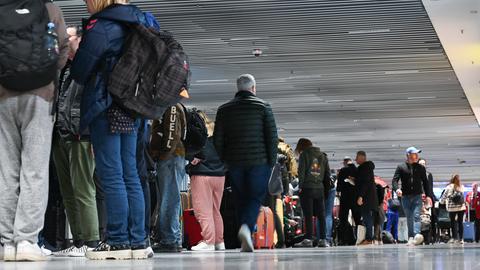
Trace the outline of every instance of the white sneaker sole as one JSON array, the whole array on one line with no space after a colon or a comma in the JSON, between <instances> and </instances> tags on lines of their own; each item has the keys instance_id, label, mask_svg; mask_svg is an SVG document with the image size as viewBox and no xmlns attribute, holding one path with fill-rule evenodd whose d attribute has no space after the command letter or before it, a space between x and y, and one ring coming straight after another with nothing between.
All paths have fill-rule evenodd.
<instances>
[{"instance_id":1,"label":"white sneaker sole","mask_svg":"<svg viewBox=\"0 0 480 270\"><path fill-rule=\"evenodd\" d=\"M17 253L16 255L16 259L13 260L18 261L46 261L49 259L45 256L39 255L38 254L22 253ZM5 261L7 261L6 259ZM11 259L10 261L12 261Z\"/></svg>"},{"instance_id":2,"label":"white sneaker sole","mask_svg":"<svg viewBox=\"0 0 480 270\"><path fill-rule=\"evenodd\" d=\"M146 259L150 256L149 255L146 249L143 249L139 250L132 250L132 256L131 258L135 260L141 260Z\"/></svg>"},{"instance_id":3,"label":"white sneaker sole","mask_svg":"<svg viewBox=\"0 0 480 270\"><path fill-rule=\"evenodd\" d=\"M130 250L120 250L118 251L87 251L86 255L85 255L87 259L94 260L105 260L109 259L114 260L127 260L132 259L132 251Z\"/></svg>"},{"instance_id":4,"label":"white sneaker sole","mask_svg":"<svg viewBox=\"0 0 480 270\"><path fill-rule=\"evenodd\" d=\"M254 250L253 244L251 239L249 239L249 236L242 232L241 231L238 235L238 237L241 243L241 252L253 252Z\"/></svg>"}]
</instances>

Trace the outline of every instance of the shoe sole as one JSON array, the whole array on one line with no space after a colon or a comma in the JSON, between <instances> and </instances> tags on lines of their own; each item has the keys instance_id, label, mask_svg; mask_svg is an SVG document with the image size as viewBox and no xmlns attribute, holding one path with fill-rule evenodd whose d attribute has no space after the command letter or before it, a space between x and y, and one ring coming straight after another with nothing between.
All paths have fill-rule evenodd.
<instances>
[{"instance_id":1,"label":"shoe sole","mask_svg":"<svg viewBox=\"0 0 480 270\"><path fill-rule=\"evenodd\" d=\"M48 259L47 257L43 256L41 256L33 254L27 254L17 253L15 258L14 261L33 261L31 262L38 261L47 261ZM6 259L5 261L7 261ZM10 261L12 261L11 259Z\"/></svg>"},{"instance_id":2,"label":"shoe sole","mask_svg":"<svg viewBox=\"0 0 480 270\"><path fill-rule=\"evenodd\" d=\"M253 252L254 250L253 245L250 245L247 238L242 235L239 235L239 240L240 240L242 244L241 245L241 252Z\"/></svg>"},{"instance_id":3,"label":"shoe sole","mask_svg":"<svg viewBox=\"0 0 480 270\"><path fill-rule=\"evenodd\" d=\"M131 258L135 260L141 260L149 258L149 253L148 255L147 251L142 249L143 250L132 250L132 256Z\"/></svg>"},{"instance_id":4,"label":"shoe sole","mask_svg":"<svg viewBox=\"0 0 480 270\"><path fill-rule=\"evenodd\" d=\"M86 257L91 260L127 260L132 259L132 251L130 250L122 250L118 251L104 251L88 252L86 253Z\"/></svg>"}]
</instances>

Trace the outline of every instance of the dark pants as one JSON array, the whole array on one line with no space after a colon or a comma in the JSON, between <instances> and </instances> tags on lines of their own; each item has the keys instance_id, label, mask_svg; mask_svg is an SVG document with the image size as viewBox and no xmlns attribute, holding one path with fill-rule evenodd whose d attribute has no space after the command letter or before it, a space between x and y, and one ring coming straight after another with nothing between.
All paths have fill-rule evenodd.
<instances>
[{"instance_id":1,"label":"dark pants","mask_svg":"<svg viewBox=\"0 0 480 270\"><path fill-rule=\"evenodd\" d=\"M361 213L359 208L355 201L356 196L346 193L341 195L340 203L339 218L339 234L338 232L339 238L339 242L342 244L347 244L345 240L341 238L344 235L348 235L347 229L349 228L348 223L348 219L350 210L352 211L352 215L355 222L357 226L361 224Z\"/></svg>"},{"instance_id":2,"label":"dark pants","mask_svg":"<svg viewBox=\"0 0 480 270\"><path fill-rule=\"evenodd\" d=\"M107 211L105 202L105 198L104 191L101 184L100 180L96 174L95 172L94 174L94 178L96 189L96 201L98 218L99 230L100 241L104 242L106 241L106 237L107 229L106 231L107 223Z\"/></svg>"},{"instance_id":3,"label":"dark pants","mask_svg":"<svg viewBox=\"0 0 480 270\"><path fill-rule=\"evenodd\" d=\"M321 189L304 189L300 195L302 211L303 211L305 225L306 231L305 235L305 239L312 239L313 229L313 216L316 216L319 223L319 231L318 233L321 240L326 240L326 229L325 208L325 204L324 191Z\"/></svg>"},{"instance_id":4,"label":"dark pants","mask_svg":"<svg viewBox=\"0 0 480 270\"><path fill-rule=\"evenodd\" d=\"M464 211L459 211L457 212L449 212L450 221L451 223L451 227L453 234L453 238L457 240L463 240L463 223Z\"/></svg>"},{"instance_id":5,"label":"dark pants","mask_svg":"<svg viewBox=\"0 0 480 270\"><path fill-rule=\"evenodd\" d=\"M366 229L366 233L365 240L372 241L373 239L373 235L374 217L375 211L374 211L367 207L361 207L362 216L364 225Z\"/></svg>"},{"instance_id":6,"label":"dark pants","mask_svg":"<svg viewBox=\"0 0 480 270\"><path fill-rule=\"evenodd\" d=\"M283 220L281 220L278 214L277 209L277 196L271 195L268 194L267 197L266 204L268 204L268 206L272 211L274 215L275 231L277 235L278 240L276 245L281 248L285 246L285 239L283 229Z\"/></svg>"},{"instance_id":7,"label":"dark pants","mask_svg":"<svg viewBox=\"0 0 480 270\"><path fill-rule=\"evenodd\" d=\"M260 207L264 201L268 188L268 184L271 172L271 168L265 164L266 165L248 166L231 166L229 169L229 173L236 205L237 215L241 225L246 224L253 233L258 216Z\"/></svg>"}]
</instances>

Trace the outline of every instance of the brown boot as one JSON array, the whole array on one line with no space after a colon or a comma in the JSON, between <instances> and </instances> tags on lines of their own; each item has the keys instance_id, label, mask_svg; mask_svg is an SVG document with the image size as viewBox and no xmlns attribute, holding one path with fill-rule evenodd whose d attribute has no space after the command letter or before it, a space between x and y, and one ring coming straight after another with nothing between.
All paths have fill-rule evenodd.
<instances>
[{"instance_id":1,"label":"brown boot","mask_svg":"<svg viewBox=\"0 0 480 270\"><path fill-rule=\"evenodd\" d=\"M372 245L373 243L373 241L369 240L365 240L363 241L359 244L357 245L360 246L365 246Z\"/></svg>"}]
</instances>

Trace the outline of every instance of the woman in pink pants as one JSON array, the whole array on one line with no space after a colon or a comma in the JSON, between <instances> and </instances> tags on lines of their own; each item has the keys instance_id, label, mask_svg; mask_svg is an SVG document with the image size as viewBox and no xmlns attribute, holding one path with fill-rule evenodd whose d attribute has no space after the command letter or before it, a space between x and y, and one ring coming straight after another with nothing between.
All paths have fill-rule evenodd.
<instances>
[{"instance_id":1,"label":"woman in pink pants","mask_svg":"<svg viewBox=\"0 0 480 270\"><path fill-rule=\"evenodd\" d=\"M215 149L213 142L213 138L214 122L209 119L202 111L200 115L204 119L207 126L209 137L205 146L201 152L195 155L189 167L189 172L191 179L191 188L193 208L195 215L201 226L203 240L197 245L192 247L192 251L206 251L225 250L223 235L224 230L222 217L220 213L220 207L224 189L225 177L224 167Z\"/></svg>"}]
</instances>

